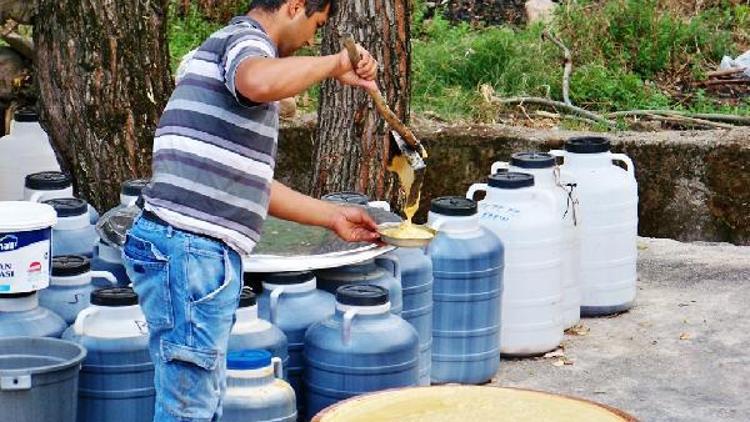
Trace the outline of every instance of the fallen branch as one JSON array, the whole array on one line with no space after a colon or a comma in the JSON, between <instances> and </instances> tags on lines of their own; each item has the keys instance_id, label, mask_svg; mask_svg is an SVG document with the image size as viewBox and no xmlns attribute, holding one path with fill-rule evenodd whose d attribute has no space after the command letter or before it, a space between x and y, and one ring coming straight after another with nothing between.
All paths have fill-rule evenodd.
<instances>
[{"instance_id":1,"label":"fallen branch","mask_svg":"<svg viewBox=\"0 0 750 422\"><path fill-rule=\"evenodd\" d=\"M564 59L564 68L562 88L562 92L564 103L572 107L572 103L569 97L570 76L572 71L572 59L570 51L549 29L544 29L542 36L543 39L548 39L554 43L559 48L563 51Z\"/></svg>"},{"instance_id":2,"label":"fallen branch","mask_svg":"<svg viewBox=\"0 0 750 422\"><path fill-rule=\"evenodd\" d=\"M696 126L697 125L716 128L727 129L735 128L736 127L730 124L716 122L695 118L683 116L655 115L657 114L648 114L644 116L654 120L655 120L686 125Z\"/></svg>"},{"instance_id":3,"label":"fallen branch","mask_svg":"<svg viewBox=\"0 0 750 422\"><path fill-rule=\"evenodd\" d=\"M512 104L531 104L550 107L557 108L567 111L568 113L578 115L592 120L597 123L605 125L614 130L616 127L615 123L597 114L588 111L581 108L558 101L537 97L520 97L500 98L492 96L492 101L501 104L509 105Z\"/></svg>"},{"instance_id":4,"label":"fallen branch","mask_svg":"<svg viewBox=\"0 0 750 422\"><path fill-rule=\"evenodd\" d=\"M557 113L553 113L542 110L536 110L535 115L542 117L550 118L563 119L568 119L583 122L591 125L595 125L599 124L596 121L583 117L575 115L561 115Z\"/></svg>"},{"instance_id":5,"label":"fallen branch","mask_svg":"<svg viewBox=\"0 0 750 422\"><path fill-rule=\"evenodd\" d=\"M706 86L729 85L750 85L750 78L746 78L742 79L717 79L702 81L698 81L693 84L696 86Z\"/></svg>"},{"instance_id":6,"label":"fallen branch","mask_svg":"<svg viewBox=\"0 0 750 422\"><path fill-rule=\"evenodd\" d=\"M695 118L709 121L729 123L740 125L750 125L750 116L744 116L721 114L692 113L683 111L673 110L647 110L633 110L613 112L606 114L607 117L612 118L638 116L654 115L675 116Z\"/></svg>"},{"instance_id":7,"label":"fallen branch","mask_svg":"<svg viewBox=\"0 0 750 422\"><path fill-rule=\"evenodd\" d=\"M708 78L717 77L729 76L744 72L748 68L742 67L736 67L734 68L726 69L714 71L709 72L706 74Z\"/></svg>"}]
</instances>

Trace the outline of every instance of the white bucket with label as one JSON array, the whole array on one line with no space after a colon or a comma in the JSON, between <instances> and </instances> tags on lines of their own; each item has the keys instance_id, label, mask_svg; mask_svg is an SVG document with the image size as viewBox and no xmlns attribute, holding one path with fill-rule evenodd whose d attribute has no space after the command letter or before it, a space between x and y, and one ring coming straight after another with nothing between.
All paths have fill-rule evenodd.
<instances>
[{"instance_id":1,"label":"white bucket with label","mask_svg":"<svg viewBox=\"0 0 750 422\"><path fill-rule=\"evenodd\" d=\"M52 227L58 222L55 210L49 205L30 202L14 201L0 201L0 293L19 293L35 291L45 288L49 285L49 277L50 271Z\"/></svg>"}]
</instances>

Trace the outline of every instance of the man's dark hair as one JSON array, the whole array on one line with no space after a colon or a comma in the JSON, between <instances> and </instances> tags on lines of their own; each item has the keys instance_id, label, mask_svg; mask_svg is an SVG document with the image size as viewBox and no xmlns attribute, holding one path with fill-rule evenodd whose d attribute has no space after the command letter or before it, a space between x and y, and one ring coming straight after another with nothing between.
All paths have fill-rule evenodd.
<instances>
[{"instance_id":1,"label":"man's dark hair","mask_svg":"<svg viewBox=\"0 0 750 422\"><path fill-rule=\"evenodd\" d=\"M330 3L330 10L329 15L332 16L336 11L336 0L305 0L305 12L308 17L313 15L314 13L323 11ZM282 5L289 0L251 0L249 6L249 11L257 8L269 12L276 12Z\"/></svg>"}]
</instances>

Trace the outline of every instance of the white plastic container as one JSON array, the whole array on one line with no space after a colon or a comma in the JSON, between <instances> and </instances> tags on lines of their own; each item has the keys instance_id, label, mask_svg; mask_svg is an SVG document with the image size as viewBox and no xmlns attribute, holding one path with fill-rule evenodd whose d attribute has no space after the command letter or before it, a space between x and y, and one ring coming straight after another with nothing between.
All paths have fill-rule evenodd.
<instances>
[{"instance_id":1,"label":"white plastic container","mask_svg":"<svg viewBox=\"0 0 750 422\"><path fill-rule=\"evenodd\" d=\"M91 271L90 260L84 256L76 255L62 255L53 257L50 281L49 287L39 292L39 304L49 309L61 316L67 324L72 324L79 313L90 305L90 297L95 288L92 282L92 277L98 277L108 281L110 286L117 285L117 280L111 273L102 271Z\"/></svg>"},{"instance_id":2,"label":"white plastic container","mask_svg":"<svg viewBox=\"0 0 750 422\"><path fill-rule=\"evenodd\" d=\"M54 235L53 240L52 251L53 255L83 255L89 258L93 256L94 247L100 242L94 226L91 224L88 204L83 200L75 198L58 198L53 200L44 201L44 203L53 207L57 215L58 221L53 232Z\"/></svg>"},{"instance_id":3,"label":"white plastic container","mask_svg":"<svg viewBox=\"0 0 750 422\"><path fill-rule=\"evenodd\" d=\"M553 194L547 191L534 188L534 176L524 173L506 172L491 175L487 184L473 184L466 195L471 198L476 191L483 190L487 192L485 199L479 202L480 223L499 237L505 246L504 292L502 297L500 354L515 356L525 356L541 354L557 348L563 338L561 258L562 221L557 215L557 202Z\"/></svg>"},{"instance_id":4,"label":"white plastic container","mask_svg":"<svg viewBox=\"0 0 750 422\"><path fill-rule=\"evenodd\" d=\"M148 185L149 181L148 179L134 179L125 181L121 184L120 201L120 206L128 207L135 205L138 198L141 194L143 189Z\"/></svg>"},{"instance_id":5,"label":"white plastic container","mask_svg":"<svg viewBox=\"0 0 750 422\"><path fill-rule=\"evenodd\" d=\"M56 171L45 171L26 175L24 181L24 191L23 200L27 201L36 202L58 198L73 197L73 191L72 182L69 176L62 172Z\"/></svg>"},{"instance_id":6,"label":"white plastic container","mask_svg":"<svg viewBox=\"0 0 750 422\"><path fill-rule=\"evenodd\" d=\"M23 201L40 202L55 199L73 197L73 190L71 178L67 174L57 171L45 171L43 172L33 173L25 176ZM89 204L88 206L90 221L92 225L98 221L99 217L98 211Z\"/></svg>"},{"instance_id":7,"label":"white plastic container","mask_svg":"<svg viewBox=\"0 0 750 422\"><path fill-rule=\"evenodd\" d=\"M0 201L18 201L23 199L24 193L24 179L27 174L45 171L60 171L60 167L47 135L39 124L37 114L30 110L17 110L11 123L9 134L0 138Z\"/></svg>"},{"instance_id":8,"label":"white plastic container","mask_svg":"<svg viewBox=\"0 0 750 422\"><path fill-rule=\"evenodd\" d=\"M579 231L580 237L580 270L583 292L581 316L597 316L608 315L624 311L632 307L636 294L637 225L638 189L632 160L624 154L614 154L610 152L610 144L607 139L598 137L570 138L565 145L565 151L550 151L555 155L564 157L563 171L570 174L576 180L577 186ZM626 170L616 165L615 161L625 164Z\"/></svg>"},{"instance_id":9,"label":"white plastic container","mask_svg":"<svg viewBox=\"0 0 750 422\"><path fill-rule=\"evenodd\" d=\"M223 403L223 415L221 420L225 422L293 422L297 420L295 393L291 386L282 379L282 368L281 359L271 357L271 353L265 350L246 350L229 352L227 356L227 391Z\"/></svg>"},{"instance_id":10,"label":"white plastic container","mask_svg":"<svg viewBox=\"0 0 750 422\"><path fill-rule=\"evenodd\" d=\"M532 152L520 152L512 155L510 163L502 162L497 162L492 165L491 174L495 174L501 169L513 172L523 172L534 176L534 188L547 191L554 195L557 203L557 214L563 223L561 254L562 261L561 265L563 293L562 306L564 328L570 328L580 322L580 309L582 297L582 289L580 281L579 258L579 247L578 234L576 228L577 206L577 195L575 189L575 182L571 176L561 173L554 156L548 153Z\"/></svg>"},{"instance_id":11,"label":"white plastic container","mask_svg":"<svg viewBox=\"0 0 750 422\"><path fill-rule=\"evenodd\" d=\"M131 288L114 288L98 289L91 294L90 301L91 305L80 312L74 323L63 335L63 339L74 341L87 349L88 355L83 363L79 385L78 421L139 422L151 422L154 418L155 391L154 386L154 367L149 350L148 328L145 317L139 305L137 296Z\"/></svg>"},{"instance_id":12,"label":"white plastic container","mask_svg":"<svg viewBox=\"0 0 750 422\"><path fill-rule=\"evenodd\" d=\"M21 293L34 291L46 288L49 284L52 228L57 222L56 214L53 208L48 205L28 202L14 201L0 202L0 293Z\"/></svg>"}]
</instances>

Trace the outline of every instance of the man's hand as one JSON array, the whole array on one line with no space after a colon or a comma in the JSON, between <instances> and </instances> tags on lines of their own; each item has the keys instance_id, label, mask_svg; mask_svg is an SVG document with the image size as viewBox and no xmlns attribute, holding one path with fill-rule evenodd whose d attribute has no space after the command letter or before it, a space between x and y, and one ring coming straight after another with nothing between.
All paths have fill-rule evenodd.
<instances>
[{"instance_id":1,"label":"man's hand","mask_svg":"<svg viewBox=\"0 0 750 422\"><path fill-rule=\"evenodd\" d=\"M377 88L375 81L377 75L378 63L367 50L357 45L361 58L355 69L352 66L347 50L343 49L339 54L340 68L341 74L335 78L345 85L359 86L367 90L376 90Z\"/></svg>"},{"instance_id":2,"label":"man's hand","mask_svg":"<svg viewBox=\"0 0 750 422\"><path fill-rule=\"evenodd\" d=\"M362 208L357 207L337 206L335 210L331 215L331 220L327 226L345 241L354 242L375 242L380 236L377 231L377 225L370 215Z\"/></svg>"},{"instance_id":3,"label":"man's hand","mask_svg":"<svg viewBox=\"0 0 750 422\"><path fill-rule=\"evenodd\" d=\"M377 224L363 208L342 206L337 204L312 198L295 191L274 180L271 190L269 213L275 217L303 224L324 227L333 231L344 240L354 242L377 242L380 236L377 231Z\"/></svg>"}]
</instances>

